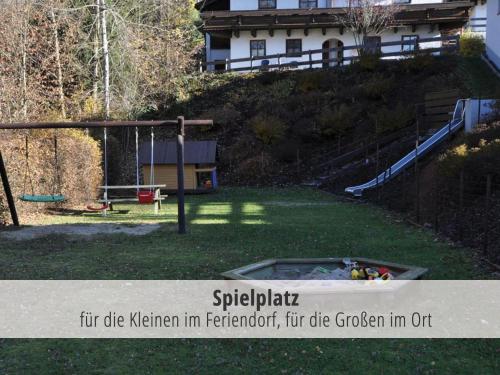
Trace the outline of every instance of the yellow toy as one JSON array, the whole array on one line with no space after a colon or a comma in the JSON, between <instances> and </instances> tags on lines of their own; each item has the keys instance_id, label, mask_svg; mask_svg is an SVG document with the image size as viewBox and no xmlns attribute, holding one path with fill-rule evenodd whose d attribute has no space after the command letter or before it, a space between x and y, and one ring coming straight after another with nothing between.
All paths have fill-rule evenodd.
<instances>
[{"instance_id":1,"label":"yellow toy","mask_svg":"<svg viewBox=\"0 0 500 375\"><path fill-rule=\"evenodd\" d=\"M351 273L352 280L358 280L362 279L361 273L358 270L354 269L353 269Z\"/></svg>"}]
</instances>

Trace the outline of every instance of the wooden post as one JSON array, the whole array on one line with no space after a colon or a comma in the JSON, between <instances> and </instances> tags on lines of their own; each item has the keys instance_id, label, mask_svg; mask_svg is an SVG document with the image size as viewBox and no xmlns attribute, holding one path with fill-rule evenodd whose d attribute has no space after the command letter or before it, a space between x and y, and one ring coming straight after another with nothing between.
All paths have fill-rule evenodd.
<instances>
[{"instance_id":1,"label":"wooden post","mask_svg":"<svg viewBox=\"0 0 500 375\"><path fill-rule=\"evenodd\" d=\"M225 70L227 73L230 69L229 60L227 57L225 60Z\"/></svg>"},{"instance_id":2,"label":"wooden post","mask_svg":"<svg viewBox=\"0 0 500 375\"><path fill-rule=\"evenodd\" d=\"M309 52L309 65L310 69L313 69L312 58L312 53L310 49Z\"/></svg>"},{"instance_id":3,"label":"wooden post","mask_svg":"<svg viewBox=\"0 0 500 375\"><path fill-rule=\"evenodd\" d=\"M178 203L178 230L179 234L186 234L185 200L184 174L184 147L185 125L185 121L184 117L180 116L177 120L178 121L177 134L177 169L178 189L177 193Z\"/></svg>"},{"instance_id":4,"label":"wooden post","mask_svg":"<svg viewBox=\"0 0 500 375\"><path fill-rule=\"evenodd\" d=\"M156 216L159 212L161 208L161 195L159 187L158 189L155 189L154 196L154 213Z\"/></svg>"},{"instance_id":5,"label":"wooden post","mask_svg":"<svg viewBox=\"0 0 500 375\"><path fill-rule=\"evenodd\" d=\"M484 220L484 240L483 249L485 252L488 251L489 243L489 235L490 221L489 223L490 217L490 211L492 180L492 175L490 174L488 175L487 176L486 193L485 208L485 212L483 216Z\"/></svg>"},{"instance_id":6,"label":"wooden post","mask_svg":"<svg viewBox=\"0 0 500 375\"><path fill-rule=\"evenodd\" d=\"M14 200L10 186L6 169L1 151L0 152L0 173L2 181L10 212L13 224L17 227L20 225Z\"/></svg>"}]
</instances>

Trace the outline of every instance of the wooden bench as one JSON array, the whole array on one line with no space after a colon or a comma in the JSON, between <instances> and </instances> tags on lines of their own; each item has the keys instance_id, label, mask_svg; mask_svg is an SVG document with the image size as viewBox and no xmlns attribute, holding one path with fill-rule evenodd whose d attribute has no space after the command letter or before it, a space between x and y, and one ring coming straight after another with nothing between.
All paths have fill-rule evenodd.
<instances>
[{"instance_id":1,"label":"wooden bench","mask_svg":"<svg viewBox=\"0 0 500 375\"><path fill-rule=\"evenodd\" d=\"M169 195L161 195L161 189L164 189L168 186L164 185L126 185L122 186L102 186L99 188L104 190L104 198L97 201L103 204L106 208L102 211L104 216L106 216L108 210L113 212L113 203L139 202L139 198L111 198L107 195L109 190L143 190L154 189L154 213L158 214L162 207L162 203Z\"/></svg>"}]
</instances>

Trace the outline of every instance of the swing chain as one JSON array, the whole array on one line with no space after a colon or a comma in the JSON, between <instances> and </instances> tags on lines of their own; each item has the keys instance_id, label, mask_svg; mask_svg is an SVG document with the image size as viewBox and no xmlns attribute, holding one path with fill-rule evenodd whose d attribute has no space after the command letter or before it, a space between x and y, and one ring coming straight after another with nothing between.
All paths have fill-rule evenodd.
<instances>
[{"instance_id":1,"label":"swing chain","mask_svg":"<svg viewBox=\"0 0 500 375\"><path fill-rule=\"evenodd\" d=\"M25 139L25 163L26 167L25 168L25 172L23 184L23 195L27 194L26 193L26 189L27 181L29 178L32 195L34 195L34 187L29 160L29 143L28 134L26 134Z\"/></svg>"},{"instance_id":2,"label":"swing chain","mask_svg":"<svg viewBox=\"0 0 500 375\"><path fill-rule=\"evenodd\" d=\"M58 148L58 142L57 131L55 128L54 133L54 152L55 164L56 180L56 184L53 188L53 191L54 195L62 193L62 189L60 171L59 161Z\"/></svg>"}]
</instances>

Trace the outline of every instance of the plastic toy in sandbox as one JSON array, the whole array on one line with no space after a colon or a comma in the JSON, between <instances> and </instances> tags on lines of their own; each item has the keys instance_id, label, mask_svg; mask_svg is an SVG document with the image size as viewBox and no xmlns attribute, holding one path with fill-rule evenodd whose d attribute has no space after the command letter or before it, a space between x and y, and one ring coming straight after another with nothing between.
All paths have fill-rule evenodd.
<instances>
[{"instance_id":1,"label":"plastic toy in sandbox","mask_svg":"<svg viewBox=\"0 0 500 375\"><path fill-rule=\"evenodd\" d=\"M424 268L364 258L312 258L308 259L272 259L253 264L223 273L222 275L225 279L234 280L414 280L421 279L428 269Z\"/></svg>"}]
</instances>

